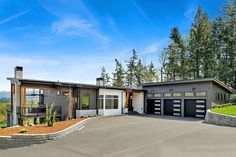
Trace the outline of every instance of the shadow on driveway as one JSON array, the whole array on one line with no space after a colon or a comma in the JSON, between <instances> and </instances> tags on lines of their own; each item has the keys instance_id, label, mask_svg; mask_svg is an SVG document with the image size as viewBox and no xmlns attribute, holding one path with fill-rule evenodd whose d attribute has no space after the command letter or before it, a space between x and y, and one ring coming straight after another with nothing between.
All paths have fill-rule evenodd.
<instances>
[{"instance_id":1,"label":"shadow on driveway","mask_svg":"<svg viewBox=\"0 0 236 157\"><path fill-rule=\"evenodd\" d=\"M164 115L165 116L160 115L148 114L143 115L137 114L128 114L128 116L135 116L148 118L157 119L170 120L185 121L191 121L195 122L200 121L204 121L204 119L200 118L183 117L174 116L170 116Z\"/></svg>"}]
</instances>

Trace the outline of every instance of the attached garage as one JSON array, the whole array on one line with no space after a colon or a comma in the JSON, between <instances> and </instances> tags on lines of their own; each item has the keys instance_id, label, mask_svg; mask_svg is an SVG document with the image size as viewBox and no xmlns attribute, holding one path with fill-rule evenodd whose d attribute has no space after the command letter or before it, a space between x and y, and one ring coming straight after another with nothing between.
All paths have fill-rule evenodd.
<instances>
[{"instance_id":1,"label":"attached garage","mask_svg":"<svg viewBox=\"0 0 236 157\"><path fill-rule=\"evenodd\" d=\"M147 113L150 114L155 114L160 115L161 113L161 100L159 99L147 99Z\"/></svg>"},{"instance_id":2,"label":"attached garage","mask_svg":"<svg viewBox=\"0 0 236 157\"><path fill-rule=\"evenodd\" d=\"M165 99L164 102L164 115L168 115L181 116L181 100L179 99Z\"/></svg>"},{"instance_id":3,"label":"attached garage","mask_svg":"<svg viewBox=\"0 0 236 157\"><path fill-rule=\"evenodd\" d=\"M206 109L206 100L204 99L186 99L184 103L184 116L187 117L192 117L203 118L205 117Z\"/></svg>"}]
</instances>

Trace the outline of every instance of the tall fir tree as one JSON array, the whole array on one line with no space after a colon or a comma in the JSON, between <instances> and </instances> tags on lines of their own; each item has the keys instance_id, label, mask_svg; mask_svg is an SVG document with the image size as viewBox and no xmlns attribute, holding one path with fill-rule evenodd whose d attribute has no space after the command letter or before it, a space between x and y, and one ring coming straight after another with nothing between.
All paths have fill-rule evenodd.
<instances>
[{"instance_id":1,"label":"tall fir tree","mask_svg":"<svg viewBox=\"0 0 236 157\"><path fill-rule=\"evenodd\" d=\"M139 59L135 68L135 79L136 77L135 81L136 80L135 84L137 85L135 86L138 86L143 83L143 78L144 76L143 75L144 67L142 63L141 59Z\"/></svg>"},{"instance_id":2,"label":"tall fir tree","mask_svg":"<svg viewBox=\"0 0 236 157\"><path fill-rule=\"evenodd\" d=\"M192 71L194 78L199 78L204 76L206 77L211 74L208 72L209 68L207 64L208 61L207 61L209 53L210 47L209 49L210 44L209 35L210 33L209 28L208 15L202 11L202 7L200 6L199 6L193 22L191 27L190 34L190 39L189 44L191 59Z\"/></svg>"},{"instance_id":3,"label":"tall fir tree","mask_svg":"<svg viewBox=\"0 0 236 157\"><path fill-rule=\"evenodd\" d=\"M114 73L113 71L113 76L112 81L113 81L112 85L116 87L124 87L125 85L124 79L125 77L125 73L121 62L120 62L116 59L115 58L116 66Z\"/></svg>"},{"instance_id":4,"label":"tall fir tree","mask_svg":"<svg viewBox=\"0 0 236 157\"><path fill-rule=\"evenodd\" d=\"M110 84L110 77L108 73L107 73L105 68L103 65L101 72L101 78L103 78L103 85L105 86L109 86Z\"/></svg>"},{"instance_id":5,"label":"tall fir tree","mask_svg":"<svg viewBox=\"0 0 236 157\"><path fill-rule=\"evenodd\" d=\"M132 57L128 60L130 61L126 61L127 65L126 78L126 83L127 87L131 87L129 88L135 87L136 78L135 77L135 71L137 63L138 58L137 53L134 48L132 51Z\"/></svg>"}]
</instances>

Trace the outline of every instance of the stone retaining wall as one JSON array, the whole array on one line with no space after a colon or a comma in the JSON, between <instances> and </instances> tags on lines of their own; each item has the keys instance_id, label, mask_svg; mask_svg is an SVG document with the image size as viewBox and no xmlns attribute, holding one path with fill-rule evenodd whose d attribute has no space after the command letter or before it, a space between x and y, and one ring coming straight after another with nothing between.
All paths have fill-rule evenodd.
<instances>
[{"instance_id":1,"label":"stone retaining wall","mask_svg":"<svg viewBox=\"0 0 236 157\"><path fill-rule=\"evenodd\" d=\"M236 116L233 116L221 114L213 112L209 110L207 110L207 113L205 119L205 123L218 125L223 126L225 126L236 127Z\"/></svg>"},{"instance_id":2,"label":"stone retaining wall","mask_svg":"<svg viewBox=\"0 0 236 157\"><path fill-rule=\"evenodd\" d=\"M15 134L11 136L0 136L0 149L6 149L22 147L31 145L35 144L39 144L48 142L53 140L58 139L64 136L65 135L70 133L80 128L84 123L84 122L88 120L89 119L86 119L65 129L54 133L44 134Z\"/></svg>"}]
</instances>

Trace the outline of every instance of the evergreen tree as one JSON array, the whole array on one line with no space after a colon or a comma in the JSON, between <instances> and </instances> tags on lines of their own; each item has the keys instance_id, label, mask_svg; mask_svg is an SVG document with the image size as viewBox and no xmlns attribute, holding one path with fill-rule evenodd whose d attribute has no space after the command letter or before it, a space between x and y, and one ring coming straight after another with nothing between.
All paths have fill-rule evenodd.
<instances>
[{"instance_id":1,"label":"evergreen tree","mask_svg":"<svg viewBox=\"0 0 236 157\"><path fill-rule=\"evenodd\" d=\"M108 73L107 73L105 68L103 65L101 72L101 78L103 78L103 85L105 86L109 86L110 84L110 77Z\"/></svg>"},{"instance_id":2,"label":"evergreen tree","mask_svg":"<svg viewBox=\"0 0 236 157\"><path fill-rule=\"evenodd\" d=\"M135 86L135 82L137 82L135 76L135 71L137 63L138 58L137 53L135 50L134 48L132 51L132 56L129 61L126 61L127 63L126 79L127 88L128 87L130 87L131 88Z\"/></svg>"},{"instance_id":3,"label":"evergreen tree","mask_svg":"<svg viewBox=\"0 0 236 157\"><path fill-rule=\"evenodd\" d=\"M220 80L224 81L226 84L230 85L235 88L236 88L236 32L236 0L235 0L231 3L229 2L225 3L225 6L221 12L220 18L222 19L221 21L217 20L217 24L221 26L220 29L220 36L219 40L221 44L220 47L220 52L219 76Z\"/></svg>"},{"instance_id":4,"label":"evergreen tree","mask_svg":"<svg viewBox=\"0 0 236 157\"><path fill-rule=\"evenodd\" d=\"M175 68L174 71L178 74L175 74L173 80L175 80L177 75L178 78L185 79L186 79L188 74L188 61L186 47L184 41L179 32L179 31L178 27L174 27L171 32L170 39L171 39L171 43L170 46L171 52L175 52L174 55L176 55L176 63L173 68Z\"/></svg>"},{"instance_id":5,"label":"evergreen tree","mask_svg":"<svg viewBox=\"0 0 236 157\"><path fill-rule=\"evenodd\" d=\"M209 26L208 17L207 13L204 13L201 6L199 6L195 17L191 27L190 34L190 39L189 44L191 61L192 71L194 78L198 78L202 77L202 72L204 77L207 77L212 74L209 72L210 66L208 66L209 62L208 61L208 56L210 56L212 55L209 55L210 47L209 49L210 43L209 37L210 33Z\"/></svg>"},{"instance_id":6,"label":"evergreen tree","mask_svg":"<svg viewBox=\"0 0 236 157\"><path fill-rule=\"evenodd\" d=\"M158 80L157 76L157 72L156 68L155 68L153 63L151 62L149 65L144 67L143 72L143 82L145 83L152 82L156 82Z\"/></svg>"},{"instance_id":7,"label":"evergreen tree","mask_svg":"<svg viewBox=\"0 0 236 157\"><path fill-rule=\"evenodd\" d=\"M143 83L143 78L144 76L143 75L144 67L142 63L141 59L139 59L137 64L135 68L135 76L136 80L135 78L136 82L135 81L136 86L137 86Z\"/></svg>"},{"instance_id":8,"label":"evergreen tree","mask_svg":"<svg viewBox=\"0 0 236 157\"><path fill-rule=\"evenodd\" d=\"M115 70L113 74L113 80L112 78L113 82L113 86L118 87L123 87L125 84L124 80L125 76L125 73L123 68L121 62L120 62L116 59L115 58L116 66Z\"/></svg>"}]
</instances>

